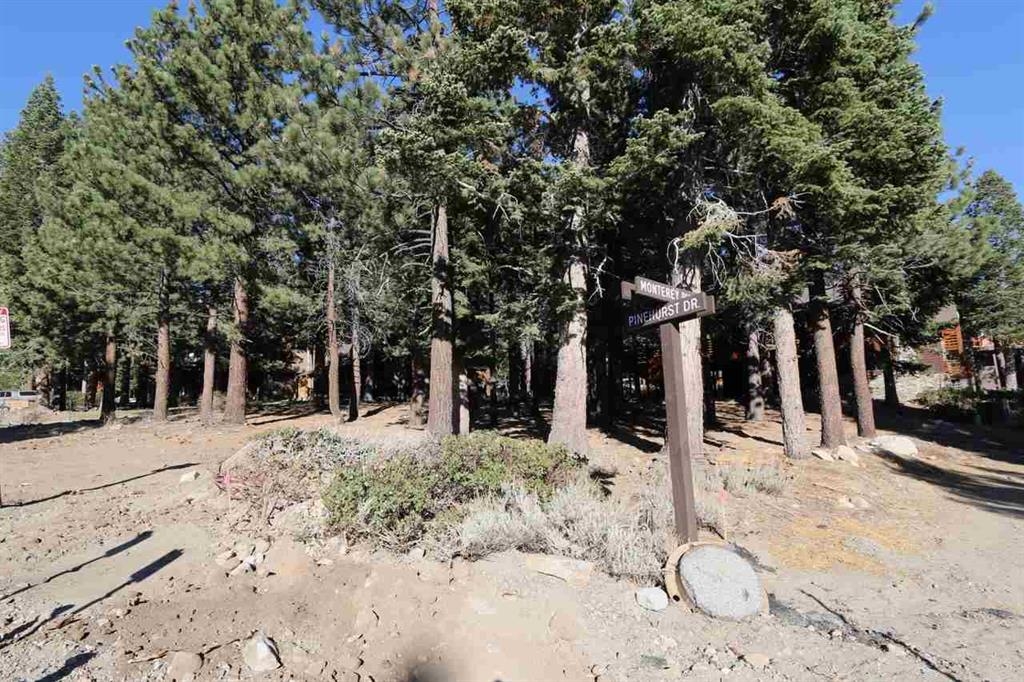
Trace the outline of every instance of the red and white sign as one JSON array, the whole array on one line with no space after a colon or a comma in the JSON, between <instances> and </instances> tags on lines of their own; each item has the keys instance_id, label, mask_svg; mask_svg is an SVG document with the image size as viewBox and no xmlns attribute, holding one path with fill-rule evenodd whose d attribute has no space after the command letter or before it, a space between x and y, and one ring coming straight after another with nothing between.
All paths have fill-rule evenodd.
<instances>
[{"instance_id":1,"label":"red and white sign","mask_svg":"<svg viewBox=\"0 0 1024 682\"><path fill-rule=\"evenodd\" d=\"M8 308L4 307L0 307L0 349L9 349L11 346L10 320Z\"/></svg>"}]
</instances>

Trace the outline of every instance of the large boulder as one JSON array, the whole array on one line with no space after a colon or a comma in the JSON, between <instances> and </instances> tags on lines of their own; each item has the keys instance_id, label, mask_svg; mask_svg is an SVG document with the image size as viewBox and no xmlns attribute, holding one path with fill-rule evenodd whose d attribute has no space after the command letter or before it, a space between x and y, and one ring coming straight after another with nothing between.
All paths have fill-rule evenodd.
<instances>
[{"instance_id":1,"label":"large boulder","mask_svg":"<svg viewBox=\"0 0 1024 682\"><path fill-rule=\"evenodd\" d=\"M918 454L918 449L913 440L905 436L893 435L884 435L873 439L870 443L876 450L886 454L902 457L916 457Z\"/></svg>"},{"instance_id":2,"label":"large boulder","mask_svg":"<svg viewBox=\"0 0 1024 682\"><path fill-rule=\"evenodd\" d=\"M679 581L688 601L699 610L713 617L735 620L747 619L762 613L765 605L765 595L759 578L750 563L730 548L718 545L697 545L680 556L677 566Z\"/></svg>"}]
</instances>

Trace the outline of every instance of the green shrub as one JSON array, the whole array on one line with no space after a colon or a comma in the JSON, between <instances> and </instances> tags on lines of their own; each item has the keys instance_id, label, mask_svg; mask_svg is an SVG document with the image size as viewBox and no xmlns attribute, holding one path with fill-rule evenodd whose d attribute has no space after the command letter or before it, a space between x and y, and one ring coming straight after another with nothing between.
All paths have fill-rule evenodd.
<instances>
[{"instance_id":1,"label":"green shrub","mask_svg":"<svg viewBox=\"0 0 1024 682\"><path fill-rule=\"evenodd\" d=\"M923 392L915 400L937 417L951 421L970 422L979 418L983 423L1012 422L1019 422L1024 411L1024 391L976 390L972 387L958 388L948 386Z\"/></svg>"},{"instance_id":2,"label":"green shrub","mask_svg":"<svg viewBox=\"0 0 1024 682\"><path fill-rule=\"evenodd\" d=\"M454 485L463 488L470 498L499 492L504 484L513 482L522 484L526 489L547 498L556 486L564 484L579 462L563 446L550 446L539 440L514 439L500 435L492 431L482 431L459 437L451 436L443 439L441 446L442 469Z\"/></svg>"},{"instance_id":3,"label":"green shrub","mask_svg":"<svg viewBox=\"0 0 1024 682\"><path fill-rule=\"evenodd\" d=\"M518 485L545 500L578 469L580 462L561 447L553 447L536 440L517 440L489 432L478 432L467 436L446 438L441 441L439 454L429 446L374 456L342 460L323 496L331 527L352 537L366 537L388 546L407 546L422 537L429 527L447 525L460 518L459 506L474 499L498 494L505 486Z\"/></svg>"},{"instance_id":4,"label":"green shrub","mask_svg":"<svg viewBox=\"0 0 1024 682\"><path fill-rule=\"evenodd\" d=\"M333 481L324 494L324 503L329 512L328 522L333 528L352 536L367 536L380 539L385 545L402 546L422 536L426 522L437 514L434 495L441 482L441 477L434 467L410 454L403 454L361 466L356 465L339 468Z\"/></svg>"}]
</instances>

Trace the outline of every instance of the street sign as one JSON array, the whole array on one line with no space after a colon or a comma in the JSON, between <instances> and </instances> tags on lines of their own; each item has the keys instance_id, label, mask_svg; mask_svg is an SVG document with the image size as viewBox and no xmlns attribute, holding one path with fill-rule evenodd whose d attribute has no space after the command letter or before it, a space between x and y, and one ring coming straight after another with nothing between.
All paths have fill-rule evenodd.
<instances>
[{"instance_id":1,"label":"street sign","mask_svg":"<svg viewBox=\"0 0 1024 682\"><path fill-rule=\"evenodd\" d=\"M10 321L9 310L5 307L0 307L0 349L9 349L11 346Z\"/></svg>"},{"instance_id":2,"label":"street sign","mask_svg":"<svg viewBox=\"0 0 1024 682\"><path fill-rule=\"evenodd\" d=\"M637 332L656 327L662 324L688 318L698 317L715 313L714 298L701 292L693 293L676 289L685 295L660 307L649 310L636 310L624 312L624 321L627 332ZM639 286L634 293L640 293Z\"/></svg>"},{"instance_id":3,"label":"street sign","mask_svg":"<svg viewBox=\"0 0 1024 682\"><path fill-rule=\"evenodd\" d=\"M679 300L694 293L690 291L664 283L649 279L641 276L637 276L634 281L633 285L635 293L650 298L664 302L670 302Z\"/></svg>"},{"instance_id":4,"label":"street sign","mask_svg":"<svg viewBox=\"0 0 1024 682\"><path fill-rule=\"evenodd\" d=\"M662 302L662 306L649 310L632 310L624 313L624 322L627 332L638 332L655 327L659 328L660 336L666 411L666 443L668 447L670 476L676 533L679 540L684 543L695 542L698 538L687 412L687 401L684 381L681 337L678 321L695 318L715 313L714 298L701 292L693 292L643 277L637 277L632 284L623 281L621 289L623 300L631 300L636 295Z\"/></svg>"}]
</instances>

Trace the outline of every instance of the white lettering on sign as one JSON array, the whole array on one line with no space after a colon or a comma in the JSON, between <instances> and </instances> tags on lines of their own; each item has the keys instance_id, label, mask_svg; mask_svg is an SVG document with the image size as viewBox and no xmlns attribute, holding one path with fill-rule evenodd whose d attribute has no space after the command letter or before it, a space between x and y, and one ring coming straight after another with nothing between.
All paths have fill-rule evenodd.
<instances>
[{"instance_id":1,"label":"white lettering on sign","mask_svg":"<svg viewBox=\"0 0 1024 682\"><path fill-rule=\"evenodd\" d=\"M689 294L686 298L666 304L656 309L630 313L627 317L627 327L632 328L654 325L664 321L670 320L703 310L702 299L700 295Z\"/></svg>"},{"instance_id":2,"label":"white lettering on sign","mask_svg":"<svg viewBox=\"0 0 1024 682\"><path fill-rule=\"evenodd\" d=\"M635 286L638 293L664 301L674 301L692 295L692 292L660 282L642 277L635 277Z\"/></svg>"}]
</instances>

